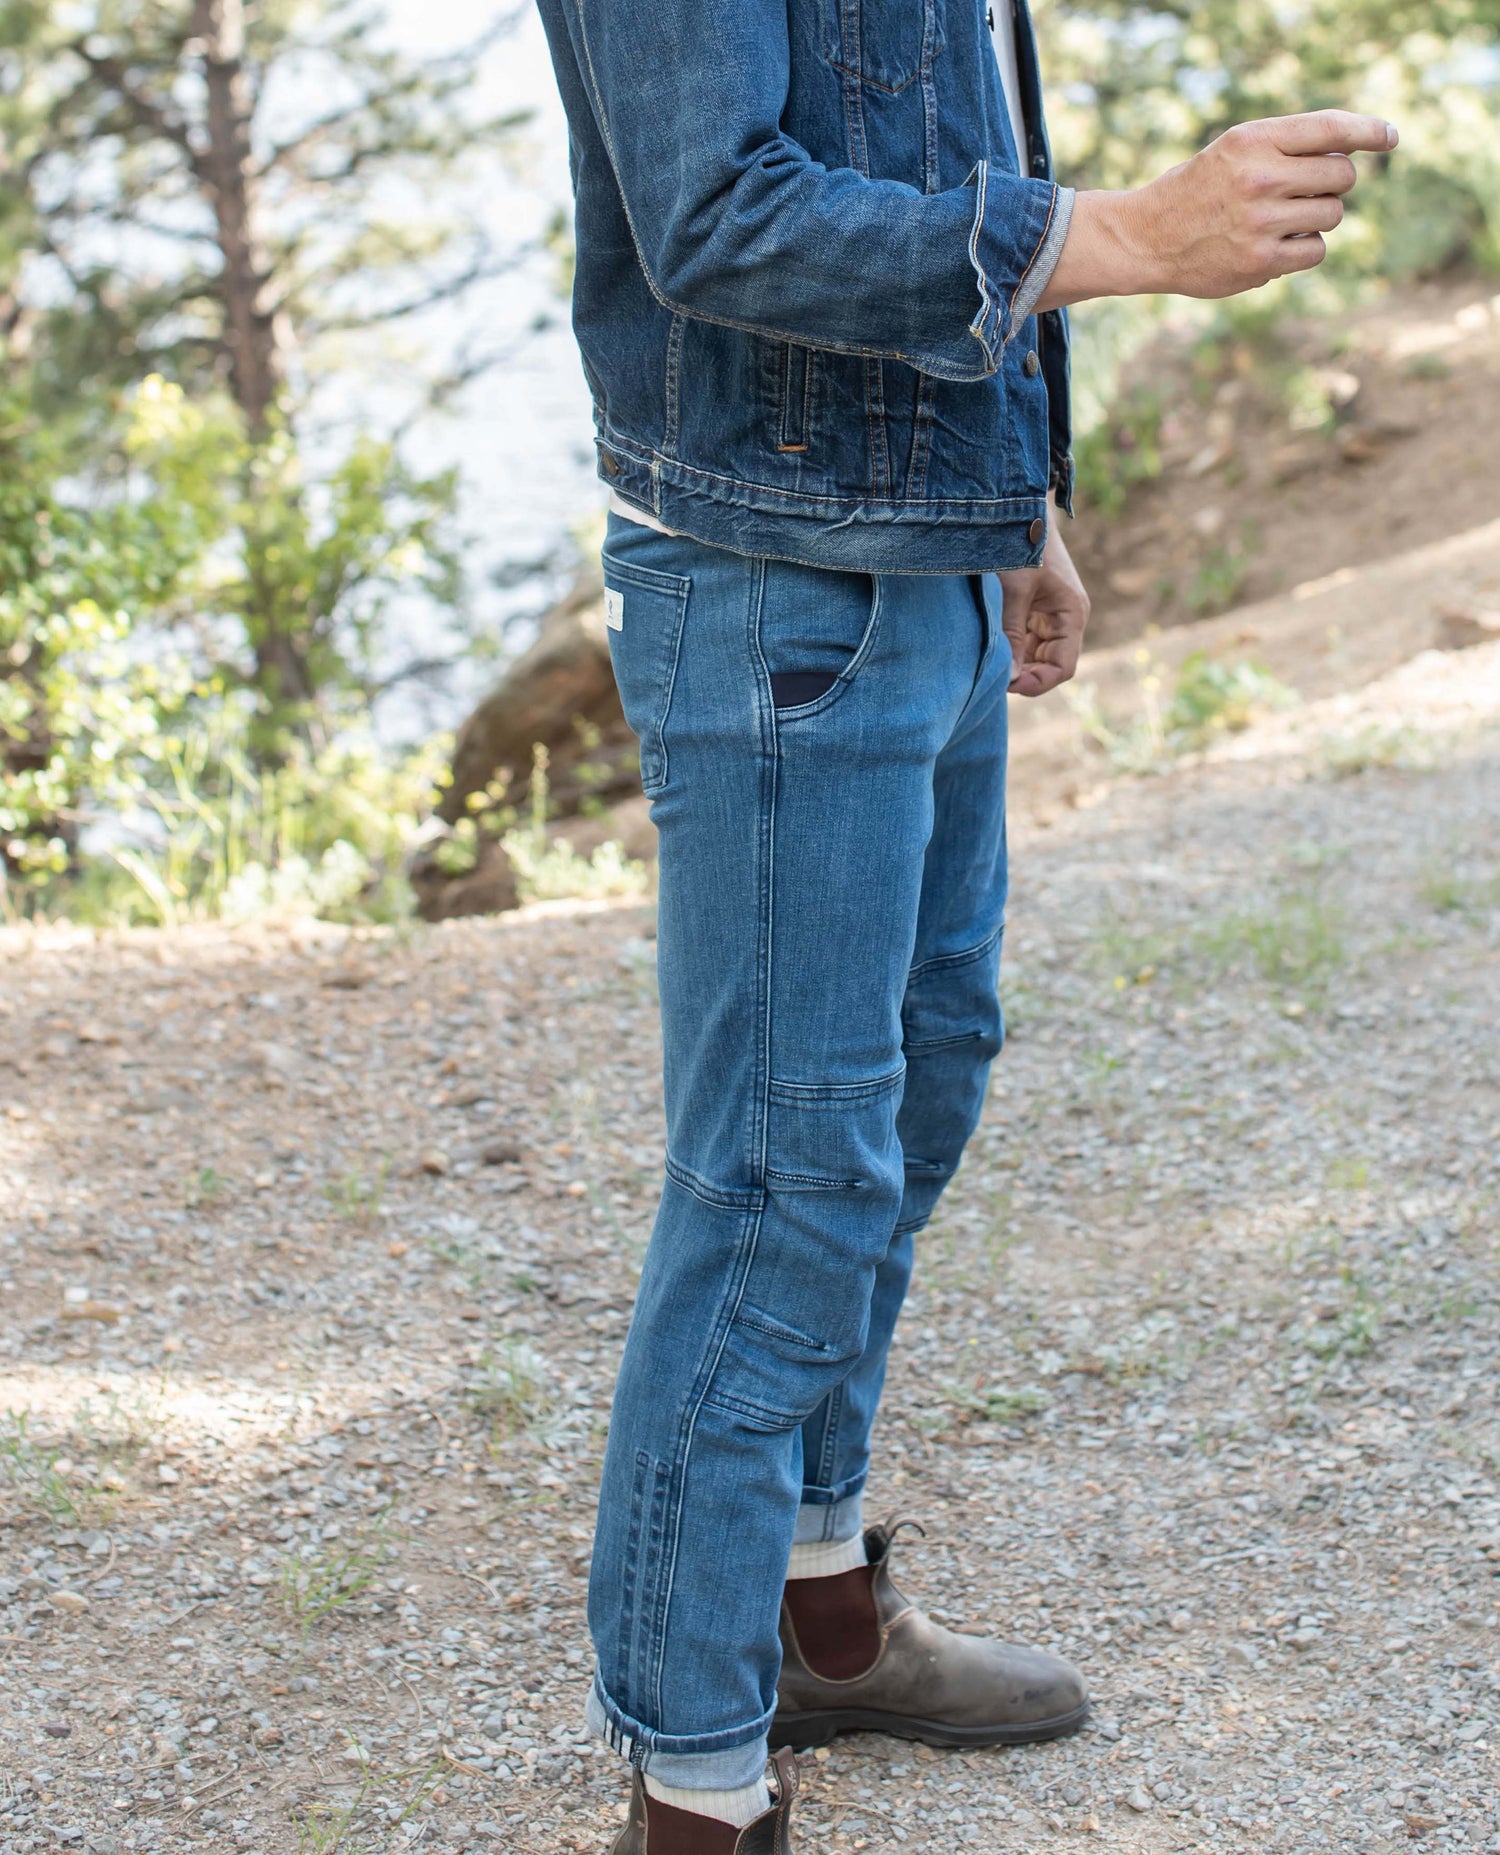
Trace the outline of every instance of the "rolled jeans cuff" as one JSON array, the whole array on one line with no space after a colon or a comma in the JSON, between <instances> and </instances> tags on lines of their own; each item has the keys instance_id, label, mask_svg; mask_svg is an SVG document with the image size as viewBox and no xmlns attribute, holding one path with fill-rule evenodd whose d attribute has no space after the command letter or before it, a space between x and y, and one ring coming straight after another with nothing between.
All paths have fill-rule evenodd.
<instances>
[{"instance_id":1,"label":"rolled jeans cuff","mask_svg":"<svg viewBox=\"0 0 1500 1855\"><path fill-rule=\"evenodd\" d=\"M863 1489L833 1501L810 1500L808 1490L804 1492L795 1527L793 1545L803 1545L839 1542L853 1538L863 1531Z\"/></svg>"},{"instance_id":2,"label":"rolled jeans cuff","mask_svg":"<svg viewBox=\"0 0 1500 1855\"><path fill-rule=\"evenodd\" d=\"M585 1722L589 1731L643 1772L670 1786L693 1790L722 1791L741 1789L758 1782L764 1775L769 1756L768 1733L771 1715L749 1727L749 1737L729 1745L710 1743L708 1750L677 1750L677 1746L703 1745L703 1740L682 1740L650 1731L629 1720L603 1693L597 1674L585 1707ZM733 1737L729 1733L712 1735L714 1743Z\"/></svg>"}]
</instances>

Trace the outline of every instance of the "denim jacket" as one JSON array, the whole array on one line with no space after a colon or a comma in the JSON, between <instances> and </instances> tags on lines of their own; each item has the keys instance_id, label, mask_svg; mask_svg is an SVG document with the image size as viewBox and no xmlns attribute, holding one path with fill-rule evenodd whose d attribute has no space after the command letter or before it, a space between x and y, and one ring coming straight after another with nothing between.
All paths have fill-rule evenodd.
<instances>
[{"instance_id":1,"label":"denim jacket","mask_svg":"<svg viewBox=\"0 0 1500 1855\"><path fill-rule=\"evenodd\" d=\"M600 473L618 495L673 529L732 550L863 572L977 571L1034 565L1042 555L1049 486L1071 507L1066 314L1031 312L1060 249L1072 196L1051 181L1033 33L1024 0L1016 0L1018 55L1030 147L1018 162L982 0L539 0L569 124L578 244L572 314L594 400Z\"/></svg>"}]
</instances>

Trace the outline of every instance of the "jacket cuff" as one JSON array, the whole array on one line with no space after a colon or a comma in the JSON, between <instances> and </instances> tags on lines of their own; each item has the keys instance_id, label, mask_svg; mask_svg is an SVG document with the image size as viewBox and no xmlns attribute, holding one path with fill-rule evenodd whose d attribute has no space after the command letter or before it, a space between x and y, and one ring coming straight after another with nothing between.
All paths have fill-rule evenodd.
<instances>
[{"instance_id":1,"label":"jacket cuff","mask_svg":"<svg viewBox=\"0 0 1500 1855\"><path fill-rule=\"evenodd\" d=\"M980 307L969 331L983 346L987 372L997 371L1006 342L1034 307L1052 273L1065 240L1073 202L1073 193L1051 182L1023 178L987 162L980 162L968 179L978 191L968 251L979 287Z\"/></svg>"},{"instance_id":2,"label":"jacket cuff","mask_svg":"<svg viewBox=\"0 0 1500 1855\"><path fill-rule=\"evenodd\" d=\"M1050 223L1011 305L1012 325L1019 325L1031 315L1052 277L1067 237L1074 206L1075 190L1059 186Z\"/></svg>"}]
</instances>

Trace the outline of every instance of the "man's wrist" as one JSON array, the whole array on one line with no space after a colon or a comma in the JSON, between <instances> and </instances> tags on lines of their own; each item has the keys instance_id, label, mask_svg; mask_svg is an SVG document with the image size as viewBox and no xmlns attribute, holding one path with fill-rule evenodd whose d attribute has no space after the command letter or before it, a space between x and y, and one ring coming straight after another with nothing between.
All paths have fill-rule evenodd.
<instances>
[{"instance_id":1,"label":"man's wrist","mask_svg":"<svg viewBox=\"0 0 1500 1855\"><path fill-rule=\"evenodd\" d=\"M1067 240L1038 307L1045 309L1098 297L1148 294L1166 288L1141 190L1079 190L1075 196Z\"/></svg>"}]
</instances>

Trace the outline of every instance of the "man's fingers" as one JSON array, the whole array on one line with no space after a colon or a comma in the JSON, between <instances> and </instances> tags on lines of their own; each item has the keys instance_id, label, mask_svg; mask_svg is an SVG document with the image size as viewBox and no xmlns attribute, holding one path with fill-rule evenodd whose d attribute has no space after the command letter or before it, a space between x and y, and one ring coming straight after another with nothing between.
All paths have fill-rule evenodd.
<instances>
[{"instance_id":1,"label":"man's fingers","mask_svg":"<svg viewBox=\"0 0 1500 1855\"><path fill-rule=\"evenodd\" d=\"M1311 232L1325 232L1333 230L1341 224L1344 216L1343 200L1334 194L1315 198L1301 198L1285 202L1283 208L1277 215L1277 229L1282 237L1294 237Z\"/></svg>"},{"instance_id":2,"label":"man's fingers","mask_svg":"<svg viewBox=\"0 0 1500 1855\"><path fill-rule=\"evenodd\" d=\"M1321 154L1287 158L1276 166L1279 191L1293 197L1340 195L1349 192L1357 183L1358 173L1354 162L1346 156Z\"/></svg>"},{"instance_id":3,"label":"man's fingers","mask_svg":"<svg viewBox=\"0 0 1500 1855\"><path fill-rule=\"evenodd\" d=\"M1039 643L1065 639L1076 633L1079 627L1077 618L1064 613L1033 607L1027 617L1025 629L1029 638Z\"/></svg>"},{"instance_id":4,"label":"man's fingers","mask_svg":"<svg viewBox=\"0 0 1500 1855\"><path fill-rule=\"evenodd\" d=\"M1279 241L1276 259L1276 275L1283 275L1309 270L1320 264L1326 255L1326 244L1321 234L1312 233L1307 235L1285 238Z\"/></svg>"},{"instance_id":5,"label":"man's fingers","mask_svg":"<svg viewBox=\"0 0 1500 1855\"><path fill-rule=\"evenodd\" d=\"M1035 697L1043 695L1070 679L1074 673L1073 669L1047 664L1032 664L1020 668L1013 676L1010 687L1012 693L1025 697Z\"/></svg>"},{"instance_id":6,"label":"man's fingers","mask_svg":"<svg viewBox=\"0 0 1500 1855\"><path fill-rule=\"evenodd\" d=\"M1296 155L1341 153L1350 154L1360 151L1384 152L1396 146L1399 139L1395 126L1384 118L1332 109L1270 119L1258 125L1283 152Z\"/></svg>"}]
</instances>

